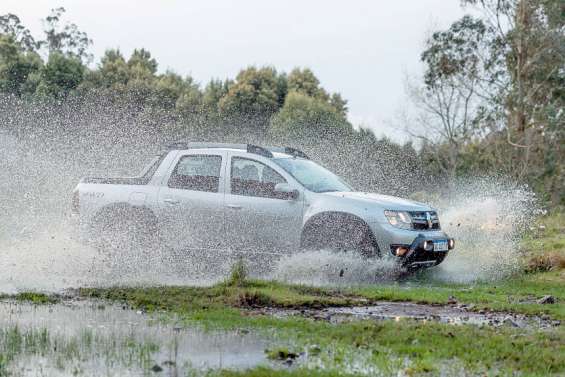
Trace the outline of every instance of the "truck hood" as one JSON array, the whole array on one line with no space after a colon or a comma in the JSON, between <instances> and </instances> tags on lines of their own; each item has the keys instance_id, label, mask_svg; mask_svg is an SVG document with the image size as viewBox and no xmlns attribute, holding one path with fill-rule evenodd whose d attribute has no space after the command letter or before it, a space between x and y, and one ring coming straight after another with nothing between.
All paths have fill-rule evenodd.
<instances>
[{"instance_id":1,"label":"truck hood","mask_svg":"<svg viewBox=\"0 0 565 377\"><path fill-rule=\"evenodd\" d=\"M418 202L392 196L371 193L357 192L328 192L322 194L336 197L340 197L375 205L382 207L382 209L405 211L432 211L433 209L428 205Z\"/></svg>"}]
</instances>

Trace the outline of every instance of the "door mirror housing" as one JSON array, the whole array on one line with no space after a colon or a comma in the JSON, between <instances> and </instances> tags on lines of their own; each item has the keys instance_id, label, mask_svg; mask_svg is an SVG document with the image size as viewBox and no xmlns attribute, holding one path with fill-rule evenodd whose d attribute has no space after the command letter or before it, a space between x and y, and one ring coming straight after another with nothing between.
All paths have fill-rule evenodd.
<instances>
[{"instance_id":1,"label":"door mirror housing","mask_svg":"<svg viewBox=\"0 0 565 377\"><path fill-rule=\"evenodd\" d=\"M299 192L298 190L293 188L287 183L279 183L274 186L274 191L278 198L283 199L289 199L296 200L299 196Z\"/></svg>"}]
</instances>

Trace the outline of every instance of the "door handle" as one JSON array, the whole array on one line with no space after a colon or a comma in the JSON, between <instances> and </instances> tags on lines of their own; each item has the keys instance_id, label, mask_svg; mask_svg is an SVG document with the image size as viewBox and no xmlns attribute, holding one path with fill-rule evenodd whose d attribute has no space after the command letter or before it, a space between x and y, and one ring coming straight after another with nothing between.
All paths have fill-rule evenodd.
<instances>
[{"instance_id":1,"label":"door handle","mask_svg":"<svg viewBox=\"0 0 565 377\"><path fill-rule=\"evenodd\" d=\"M242 208L242 206L241 205L233 204L227 204L227 207L231 209L238 210Z\"/></svg>"},{"instance_id":2,"label":"door handle","mask_svg":"<svg viewBox=\"0 0 565 377\"><path fill-rule=\"evenodd\" d=\"M168 198L163 200L165 201L164 202L172 205L180 203L179 202L179 201L174 199Z\"/></svg>"}]
</instances>

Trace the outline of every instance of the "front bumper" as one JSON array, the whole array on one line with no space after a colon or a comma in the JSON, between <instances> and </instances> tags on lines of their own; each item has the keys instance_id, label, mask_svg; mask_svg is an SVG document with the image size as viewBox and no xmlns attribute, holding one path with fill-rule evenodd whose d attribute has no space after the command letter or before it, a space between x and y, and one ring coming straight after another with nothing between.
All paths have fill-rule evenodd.
<instances>
[{"instance_id":1,"label":"front bumper","mask_svg":"<svg viewBox=\"0 0 565 377\"><path fill-rule=\"evenodd\" d=\"M439 265L453 248L454 242L445 236L435 236L431 237L424 233L420 233L410 245L391 245L390 251L402 266L408 269L414 270ZM425 245L431 243L433 246L433 241L443 241L448 240L448 250L442 251L427 250ZM401 256L394 255L394 252L398 247L409 250Z\"/></svg>"},{"instance_id":2,"label":"front bumper","mask_svg":"<svg viewBox=\"0 0 565 377\"><path fill-rule=\"evenodd\" d=\"M419 231L399 229L387 223L378 223L371 226L374 235L382 255L384 257L390 258L403 267L411 270L435 266L441 263L445 258L451 249L447 251L429 251L424 248L424 241L445 240L450 240L450 237L444 232L440 230ZM397 257L394 251L397 247L403 247L407 251L402 255Z\"/></svg>"}]
</instances>

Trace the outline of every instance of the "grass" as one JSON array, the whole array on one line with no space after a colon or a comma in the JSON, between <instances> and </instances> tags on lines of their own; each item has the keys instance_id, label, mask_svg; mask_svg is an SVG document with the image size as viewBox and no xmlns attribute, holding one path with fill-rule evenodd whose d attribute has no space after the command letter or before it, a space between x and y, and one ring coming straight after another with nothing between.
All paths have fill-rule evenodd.
<instances>
[{"instance_id":1,"label":"grass","mask_svg":"<svg viewBox=\"0 0 565 377\"><path fill-rule=\"evenodd\" d=\"M0 295L0 299L9 299L19 301L30 302L36 304L50 304L58 302L59 298L55 295L48 295L43 293L31 292L23 292L13 295Z\"/></svg>"},{"instance_id":2,"label":"grass","mask_svg":"<svg viewBox=\"0 0 565 377\"><path fill-rule=\"evenodd\" d=\"M438 284L419 286L392 285L367 287L352 290L352 292L373 301L380 300L403 301L409 301L432 304L446 304L450 297L454 297L459 303L471 305L473 310L505 311L533 315L548 315L557 320L565 320L565 284L560 273L556 272L516 277L494 283L476 283L472 285L454 284ZM558 301L554 304L539 305L536 301L546 295L552 295Z\"/></svg>"},{"instance_id":3,"label":"grass","mask_svg":"<svg viewBox=\"0 0 565 377\"><path fill-rule=\"evenodd\" d=\"M565 270L565 212L556 212L554 214L540 218L534 226L532 231L527 235L523 241L523 250L527 260L525 271L528 273ZM565 275L562 275L563 281L565 281Z\"/></svg>"},{"instance_id":4,"label":"grass","mask_svg":"<svg viewBox=\"0 0 565 377\"><path fill-rule=\"evenodd\" d=\"M300 308L306 307L317 308L360 304L360 298L351 293L336 289L326 289L285 284L269 281L246 280L233 285L229 283L223 283L210 287L180 287L168 286L144 288L84 288L79 290L79 294L84 297L104 299L115 301L126 302L131 306L149 311L160 310L170 310L181 313L190 311L226 308L261 307Z\"/></svg>"}]
</instances>

